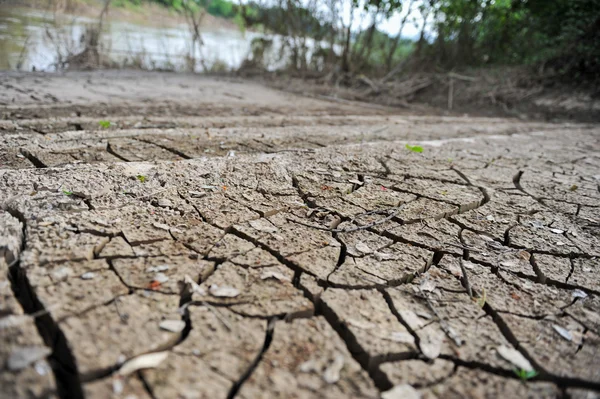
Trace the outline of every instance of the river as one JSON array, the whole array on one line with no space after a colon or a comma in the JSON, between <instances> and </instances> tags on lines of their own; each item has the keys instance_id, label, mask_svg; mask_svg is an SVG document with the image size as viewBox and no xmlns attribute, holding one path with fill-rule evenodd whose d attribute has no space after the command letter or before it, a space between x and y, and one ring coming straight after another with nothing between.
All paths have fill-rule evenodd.
<instances>
[{"instance_id":1,"label":"river","mask_svg":"<svg viewBox=\"0 0 600 399\"><path fill-rule=\"evenodd\" d=\"M68 54L78 54L83 48L81 38L89 25L96 23L94 19L79 16L61 15L59 21L50 13L39 10L6 6L0 6L0 70L56 71ZM189 71L192 64L188 61L190 52L191 34L186 25L175 28L163 28L118 21L109 21L105 23L101 40L103 52L112 61L119 65L133 65L149 69L157 69L181 71ZM252 39L261 35L251 31L243 32L232 29L213 29L202 32L203 46L197 46L194 50L193 70L198 73L217 66L223 69L237 69L250 53Z\"/></svg>"}]
</instances>

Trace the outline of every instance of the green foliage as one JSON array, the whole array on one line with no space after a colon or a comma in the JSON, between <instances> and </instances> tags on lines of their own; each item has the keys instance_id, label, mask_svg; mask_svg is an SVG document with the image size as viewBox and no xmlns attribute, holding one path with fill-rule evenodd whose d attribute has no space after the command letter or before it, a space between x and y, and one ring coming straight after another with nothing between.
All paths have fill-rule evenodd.
<instances>
[{"instance_id":1,"label":"green foliage","mask_svg":"<svg viewBox=\"0 0 600 399\"><path fill-rule=\"evenodd\" d=\"M100 128L105 128L105 129L110 127L111 126L111 122L106 120L102 120L97 123L102 127Z\"/></svg>"},{"instance_id":2,"label":"green foliage","mask_svg":"<svg viewBox=\"0 0 600 399\"><path fill-rule=\"evenodd\" d=\"M435 28L437 35L434 43L429 46L429 54L437 63L449 68L456 66L476 66L486 64L533 64L548 63L557 68L559 73L597 74L600 70L600 0L437 0L431 7L436 19Z\"/></svg>"},{"instance_id":3,"label":"green foliage","mask_svg":"<svg viewBox=\"0 0 600 399\"><path fill-rule=\"evenodd\" d=\"M331 30L331 24L307 8L299 6L294 2L288 2L287 7L277 6L263 6L256 2L251 1L247 4L237 7L247 27L252 27L261 26L276 34L287 35L292 34L315 38L319 40L325 37Z\"/></svg>"},{"instance_id":4,"label":"green foliage","mask_svg":"<svg viewBox=\"0 0 600 399\"><path fill-rule=\"evenodd\" d=\"M202 0L198 3L206 9L209 14L220 17L227 18L233 18L235 15L234 8L234 4L227 0Z\"/></svg>"},{"instance_id":5,"label":"green foliage","mask_svg":"<svg viewBox=\"0 0 600 399\"><path fill-rule=\"evenodd\" d=\"M141 183L145 183L147 180L146 176L142 175L137 175L136 177Z\"/></svg>"},{"instance_id":6,"label":"green foliage","mask_svg":"<svg viewBox=\"0 0 600 399\"><path fill-rule=\"evenodd\" d=\"M412 146L406 143L405 148L412 152L421 153L423 152L423 147L419 146Z\"/></svg>"},{"instance_id":7,"label":"green foliage","mask_svg":"<svg viewBox=\"0 0 600 399\"><path fill-rule=\"evenodd\" d=\"M64 190L63 188L62 193L65 195L69 196L73 195L73 192L65 189Z\"/></svg>"},{"instance_id":8,"label":"green foliage","mask_svg":"<svg viewBox=\"0 0 600 399\"><path fill-rule=\"evenodd\" d=\"M534 370L514 369L513 368L513 372L523 381L526 381L535 377L538 375L538 372Z\"/></svg>"},{"instance_id":9,"label":"green foliage","mask_svg":"<svg viewBox=\"0 0 600 399\"><path fill-rule=\"evenodd\" d=\"M236 15L235 4L233 1L225 0L148 0L146 1L159 4L167 8L177 11L183 11L186 5L191 9L196 9L200 7L204 8L210 14L218 17L227 18L234 18ZM119 7L139 6L143 4L143 0L112 0L112 4Z\"/></svg>"}]
</instances>

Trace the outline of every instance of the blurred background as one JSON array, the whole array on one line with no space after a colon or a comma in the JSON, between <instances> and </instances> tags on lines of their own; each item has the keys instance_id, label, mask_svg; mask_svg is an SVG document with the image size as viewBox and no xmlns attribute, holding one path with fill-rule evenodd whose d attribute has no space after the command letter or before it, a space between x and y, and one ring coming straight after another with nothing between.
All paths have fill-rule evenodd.
<instances>
[{"instance_id":1,"label":"blurred background","mask_svg":"<svg viewBox=\"0 0 600 399\"><path fill-rule=\"evenodd\" d=\"M399 105L427 92L432 102L444 103L450 110L463 100L496 106L508 112L518 103L535 99L551 90L558 94L566 87L577 89L587 99L599 98L598 83L600 79L600 0L185 0L11 0L0 3L0 71L56 71L116 68L255 76L275 76L313 82L327 90L337 90L336 95Z\"/></svg>"}]
</instances>

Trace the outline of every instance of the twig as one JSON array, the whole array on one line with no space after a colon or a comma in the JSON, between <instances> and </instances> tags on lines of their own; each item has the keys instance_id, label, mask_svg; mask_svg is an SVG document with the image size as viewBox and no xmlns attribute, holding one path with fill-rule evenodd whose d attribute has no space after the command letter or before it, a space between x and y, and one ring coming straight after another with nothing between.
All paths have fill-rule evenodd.
<instances>
[{"instance_id":1,"label":"twig","mask_svg":"<svg viewBox=\"0 0 600 399\"><path fill-rule=\"evenodd\" d=\"M451 75L449 79L448 99L448 110L452 110L453 106L454 79Z\"/></svg>"},{"instance_id":2,"label":"twig","mask_svg":"<svg viewBox=\"0 0 600 399\"><path fill-rule=\"evenodd\" d=\"M463 277L463 282L468 294L469 294L470 298L473 298L472 288L471 287L468 278L467 272L463 262L461 258L460 262L460 266Z\"/></svg>"},{"instance_id":3,"label":"twig","mask_svg":"<svg viewBox=\"0 0 600 399\"><path fill-rule=\"evenodd\" d=\"M369 224L352 228L344 229L334 229L326 228L319 226L313 225L296 220L292 219L287 220L307 227L313 228L324 231L328 231L334 233L347 233L367 229L378 225L390 220L394 217L403 209L405 205L401 205L403 206L397 207L395 211L386 217L378 220ZM371 211L363 214L357 216L363 216L375 213L378 213L384 211L382 210L378 211Z\"/></svg>"},{"instance_id":4,"label":"twig","mask_svg":"<svg viewBox=\"0 0 600 399\"><path fill-rule=\"evenodd\" d=\"M205 302L201 302L201 304L209 309L229 331L233 330L231 326L227 320L221 315L215 307Z\"/></svg>"},{"instance_id":5,"label":"twig","mask_svg":"<svg viewBox=\"0 0 600 399\"><path fill-rule=\"evenodd\" d=\"M465 81L475 82L479 80L478 78L474 77L467 76L458 74L454 72L449 72L448 75L451 79L452 78Z\"/></svg>"},{"instance_id":6,"label":"twig","mask_svg":"<svg viewBox=\"0 0 600 399\"><path fill-rule=\"evenodd\" d=\"M119 306L120 300L120 298L115 298L114 302L117 313L123 323L125 323L128 321L129 317L130 316L126 313L122 313Z\"/></svg>"},{"instance_id":7,"label":"twig","mask_svg":"<svg viewBox=\"0 0 600 399\"><path fill-rule=\"evenodd\" d=\"M441 328L448 337L454 341L457 346L462 346L463 341L450 326L448 326L443 318L439 314L431 302L426 294L422 290L419 286L418 288L420 293L425 300L429 308L434 314L438 318Z\"/></svg>"}]
</instances>

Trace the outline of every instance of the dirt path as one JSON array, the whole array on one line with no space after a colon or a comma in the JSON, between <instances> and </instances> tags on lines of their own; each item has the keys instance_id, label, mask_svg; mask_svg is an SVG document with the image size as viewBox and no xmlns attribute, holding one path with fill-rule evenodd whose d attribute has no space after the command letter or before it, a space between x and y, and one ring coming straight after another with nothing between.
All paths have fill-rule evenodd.
<instances>
[{"instance_id":1,"label":"dirt path","mask_svg":"<svg viewBox=\"0 0 600 399\"><path fill-rule=\"evenodd\" d=\"M600 284L598 276L600 249L600 127L589 125L526 123L503 119L401 115L387 109L302 98L245 82L156 73L98 72L57 76L0 74L0 204L0 340L0 390L10 397L109 398L263 398L317 397L452 398L597 397L600 386Z\"/></svg>"}]
</instances>

